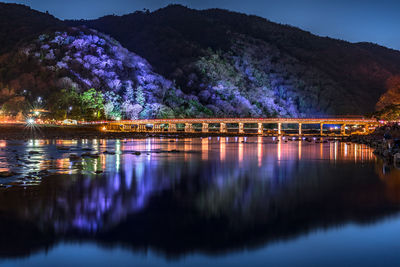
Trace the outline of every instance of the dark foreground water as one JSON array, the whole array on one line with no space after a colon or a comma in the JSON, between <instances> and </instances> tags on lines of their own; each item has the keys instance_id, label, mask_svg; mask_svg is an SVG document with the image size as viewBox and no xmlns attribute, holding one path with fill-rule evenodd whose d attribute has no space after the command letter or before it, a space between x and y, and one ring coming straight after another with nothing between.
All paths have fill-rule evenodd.
<instances>
[{"instance_id":1,"label":"dark foreground water","mask_svg":"<svg viewBox=\"0 0 400 267\"><path fill-rule=\"evenodd\" d=\"M280 266L400 266L400 171L382 164L367 146L334 142L324 143L290 141L277 144L270 138L212 138L179 140L161 139L134 140L28 141L0 141L0 171L10 170L18 174L9 178L0 178L0 265L13 266ZM69 154L100 153L99 157L69 160Z\"/></svg>"}]
</instances>

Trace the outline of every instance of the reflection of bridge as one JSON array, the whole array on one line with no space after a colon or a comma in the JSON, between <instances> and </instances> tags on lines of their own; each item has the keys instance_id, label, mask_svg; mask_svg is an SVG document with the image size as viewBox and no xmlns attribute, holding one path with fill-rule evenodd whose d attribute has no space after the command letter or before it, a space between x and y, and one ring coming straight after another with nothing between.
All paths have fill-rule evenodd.
<instances>
[{"instance_id":1,"label":"reflection of bridge","mask_svg":"<svg viewBox=\"0 0 400 267\"><path fill-rule=\"evenodd\" d=\"M359 118L201 118L192 119L188 118L186 119L161 119L139 120L119 121L107 122L103 130L107 131L120 132L172 132L203 133L215 132L224 133L238 133L240 134L249 133L269 135L319 135L323 136L330 135L344 136L354 134L367 134L379 125L376 120Z\"/></svg>"}]
</instances>

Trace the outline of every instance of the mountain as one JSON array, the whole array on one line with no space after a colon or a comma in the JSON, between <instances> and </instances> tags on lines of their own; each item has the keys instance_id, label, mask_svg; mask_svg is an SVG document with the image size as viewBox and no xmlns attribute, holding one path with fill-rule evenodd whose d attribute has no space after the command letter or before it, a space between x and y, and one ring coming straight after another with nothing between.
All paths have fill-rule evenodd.
<instances>
[{"instance_id":1,"label":"mountain","mask_svg":"<svg viewBox=\"0 0 400 267\"><path fill-rule=\"evenodd\" d=\"M7 14L7 18L0 16L0 30L12 33L9 38L3 34L0 39L3 45L0 51L0 102L32 101L39 96L49 103L61 89L73 90L81 95L92 87L101 92L104 102L104 114L110 117L123 116L129 118L172 117L269 117L274 116L295 117L373 113L378 100L387 92L387 81L400 73L400 52L369 43L352 43L314 35L294 27L274 23L262 18L219 9L195 10L178 5L171 5L153 12L136 12L122 16L106 16L95 20L61 21L49 15L18 5L0 4L0 15ZM72 44L78 40L89 43L80 48ZM105 40L101 45L93 40ZM106 64L106 60L111 60L112 65ZM17 21L13 25L6 21ZM57 42L61 38L69 41ZM57 107L65 109L65 104Z\"/></svg>"},{"instance_id":2,"label":"mountain","mask_svg":"<svg viewBox=\"0 0 400 267\"><path fill-rule=\"evenodd\" d=\"M271 103L264 103L260 100L270 99L278 106L271 109L280 111L278 115L284 115L279 108L286 110L291 116L321 114L361 114L373 111L378 98L385 92L385 81L391 76L400 72L400 52L368 43L352 44L348 42L316 36L294 27L273 23L263 18L217 9L198 11L175 4L151 13L139 12L123 16L107 16L96 20L79 22L109 34L121 42L123 46L147 59L160 73L171 79L175 79L184 92L195 92L202 97L202 91L206 90L212 95L221 95L222 100L232 98L232 94L239 94L249 100L253 109L266 114ZM199 99L205 102L211 101L207 96ZM256 110L261 105L262 110Z\"/></svg>"},{"instance_id":3,"label":"mountain","mask_svg":"<svg viewBox=\"0 0 400 267\"><path fill-rule=\"evenodd\" d=\"M122 47L117 41L95 30L79 27L66 27L61 31L44 33L12 52L0 56L0 76L4 84L8 84L0 93L0 101L2 96L6 107L12 105L20 106L26 100L34 101L38 106L43 100L48 108L63 117L63 111L70 109L69 115L78 117L88 111L79 101L77 94L83 94L83 98L95 98L97 94L101 94L101 105L90 108L92 114L100 107L108 118L115 119L123 115L129 119L161 117L192 116L198 115L205 116L206 109L199 104L192 104L192 96L182 93L172 82L153 72L151 67L146 60ZM85 100L88 106L97 103ZM92 93L91 87L97 89Z\"/></svg>"},{"instance_id":4,"label":"mountain","mask_svg":"<svg viewBox=\"0 0 400 267\"><path fill-rule=\"evenodd\" d=\"M49 14L33 10L29 7L17 4L6 4L0 2L0 54L8 51L12 49L17 45L29 39L47 29L55 28L63 24L60 20Z\"/></svg>"}]
</instances>

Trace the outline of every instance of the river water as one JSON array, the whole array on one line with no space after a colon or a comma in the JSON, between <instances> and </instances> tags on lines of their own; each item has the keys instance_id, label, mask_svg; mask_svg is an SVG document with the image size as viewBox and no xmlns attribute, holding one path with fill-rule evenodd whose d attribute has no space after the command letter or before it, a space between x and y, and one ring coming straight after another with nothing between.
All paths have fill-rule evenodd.
<instances>
[{"instance_id":1,"label":"river water","mask_svg":"<svg viewBox=\"0 0 400 267\"><path fill-rule=\"evenodd\" d=\"M400 171L394 167L387 166L373 155L372 150L364 145L330 141L326 143L282 140L278 143L270 137L214 137L189 139L87 140L48 140L0 141L0 171L13 171L15 176L0 179L0 265L11 266L214 266L399 266L400 260ZM84 153L100 154L92 157L70 158L71 154L80 155Z\"/></svg>"}]
</instances>

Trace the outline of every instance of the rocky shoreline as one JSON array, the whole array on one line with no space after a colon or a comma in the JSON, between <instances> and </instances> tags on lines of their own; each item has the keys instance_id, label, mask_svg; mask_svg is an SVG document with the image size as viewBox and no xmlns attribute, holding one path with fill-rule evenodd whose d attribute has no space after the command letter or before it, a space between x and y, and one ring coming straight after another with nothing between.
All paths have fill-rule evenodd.
<instances>
[{"instance_id":1,"label":"rocky shoreline","mask_svg":"<svg viewBox=\"0 0 400 267\"><path fill-rule=\"evenodd\" d=\"M387 125L377 128L372 134L363 136L352 136L348 138L349 143L350 142L361 144L365 144L373 148L374 148L374 154L382 158L389 163L395 163L400 162L400 126L396 124L392 125Z\"/></svg>"}]
</instances>

